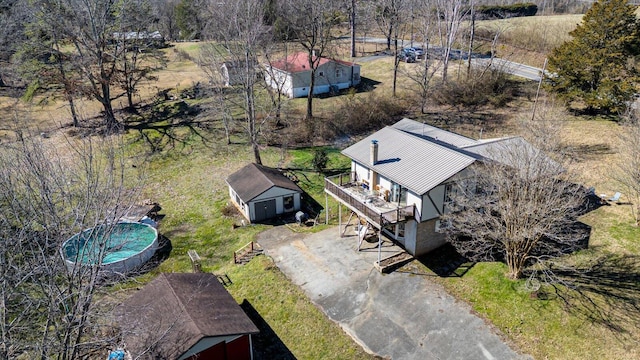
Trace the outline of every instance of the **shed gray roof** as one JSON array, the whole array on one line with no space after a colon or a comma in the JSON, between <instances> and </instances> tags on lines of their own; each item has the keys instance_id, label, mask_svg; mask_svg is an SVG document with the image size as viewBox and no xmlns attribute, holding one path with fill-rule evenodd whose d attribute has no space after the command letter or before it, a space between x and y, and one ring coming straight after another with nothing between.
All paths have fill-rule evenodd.
<instances>
[{"instance_id":1,"label":"shed gray roof","mask_svg":"<svg viewBox=\"0 0 640 360\"><path fill-rule=\"evenodd\" d=\"M227 184L236 192L243 202L247 203L266 191L274 187L279 187L301 193L303 192L295 183L285 176L279 170L252 163L231 174L226 180Z\"/></svg>"},{"instance_id":2,"label":"shed gray roof","mask_svg":"<svg viewBox=\"0 0 640 360\"><path fill-rule=\"evenodd\" d=\"M206 273L166 273L160 275L116 308L115 315L119 325L123 330L125 342L128 350L135 356L148 347L155 344L159 356L163 358L177 358L187 351L201 339L207 337L253 334L258 333L258 329L214 275Z\"/></svg>"},{"instance_id":3,"label":"shed gray roof","mask_svg":"<svg viewBox=\"0 0 640 360\"><path fill-rule=\"evenodd\" d=\"M392 127L421 137L426 137L452 145L458 148L480 143L478 141L458 134L447 131L442 129L407 118L403 118L403 119L392 125Z\"/></svg>"},{"instance_id":4,"label":"shed gray roof","mask_svg":"<svg viewBox=\"0 0 640 360\"><path fill-rule=\"evenodd\" d=\"M391 127L385 127L353 145L342 151L343 154L360 163L374 170L379 174L421 195L425 193L466 168L480 157L471 153L459 150L452 146L448 146L428 137L417 136L413 133L404 131ZM370 165L370 146L371 140L378 140L378 162L374 165Z\"/></svg>"}]
</instances>

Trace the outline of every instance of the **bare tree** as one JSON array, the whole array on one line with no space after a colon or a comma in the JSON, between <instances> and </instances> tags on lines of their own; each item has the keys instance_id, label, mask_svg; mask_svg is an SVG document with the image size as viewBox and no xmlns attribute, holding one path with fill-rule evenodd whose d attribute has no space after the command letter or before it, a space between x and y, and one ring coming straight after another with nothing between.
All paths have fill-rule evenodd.
<instances>
[{"instance_id":1,"label":"bare tree","mask_svg":"<svg viewBox=\"0 0 640 360\"><path fill-rule=\"evenodd\" d=\"M386 39L386 46L387 50L391 50L392 42L394 38L394 34L398 33L397 27L400 26L399 21L401 20L400 15L400 10L403 0L380 0L375 5L375 21L379 29L384 35Z\"/></svg>"},{"instance_id":2,"label":"bare tree","mask_svg":"<svg viewBox=\"0 0 640 360\"><path fill-rule=\"evenodd\" d=\"M23 134L19 142L2 146L0 152L0 236L3 244L0 248L0 358L67 359L79 359L97 356L96 351L102 351L112 339L100 320L101 314L95 300L102 289L99 285L101 260L107 245L96 241L96 261L67 267L60 257L60 244L72 235L90 227L102 226L106 234L110 232L114 223L122 216L137 194L125 186L124 157L115 142L102 142L88 139L78 142L69 142L65 155L55 153L54 149L44 145L41 140Z\"/></svg>"},{"instance_id":3,"label":"bare tree","mask_svg":"<svg viewBox=\"0 0 640 360\"><path fill-rule=\"evenodd\" d=\"M442 81L444 84L447 80L448 66L451 55L451 51L456 43L461 22L469 11L468 0L436 0L436 4L438 13L437 19L439 20L438 28L439 30L441 46L443 47L442 54L443 61L442 72Z\"/></svg>"},{"instance_id":4,"label":"bare tree","mask_svg":"<svg viewBox=\"0 0 640 360\"><path fill-rule=\"evenodd\" d=\"M149 4L151 4L153 16L157 21L157 29L165 39L171 41L177 39L179 30L176 21L176 7L179 2L176 0L154 0Z\"/></svg>"},{"instance_id":5,"label":"bare tree","mask_svg":"<svg viewBox=\"0 0 640 360\"><path fill-rule=\"evenodd\" d=\"M620 158L617 162L618 170L613 176L615 180L623 186L625 194L633 204L631 207L636 226L640 225L640 122L636 118L632 118L624 122L619 132L619 137L620 141L617 142Z\"/></svg>"},{"instance_id":6,"label":"bare tree","mask_svg":"<svg viewBox=\"0 0 640 360\"><path fill-rule=\"evenodd\" d=\"M26 38L25 33L24 25L30 22L29 16L28 5L26 1L4 0L0 0L0 88L8 85L4 77L14 72L10 63L10 59L17 49Z\"/></svg>"},{"instance_id":7,"label":"bare tree","mask_svg":"<svg viewBox=\"0 0 640 360\"><path fill-rule=\"evenodd\" d=\"M286 83L285 79L277 80L282 77L278 73L279 70L274 65L274 60L271 51L264 51L265 65L262 70L265 72L265 87L271 100L275 121L275 126L278 127L282 126L282 117L283 109L289 97L283 95ZM284 43L284 58L286 59L288 55L288 45Z\"/></svg>"},{"instance_id":8,"label":"bare tree","mask_svg":"<svg viewBox=\"0 0 640 360\"><path fill-rule=\"evenodd\" d=\"M430 84L435 74L440 68L442 62L432 59L429 49L430 44L429 40L433 34L433 25L434 19L430 7L431 3L427 1L420 5L414 7L418 20L417 34L424 40L424 61L417 67L413 67L407 71L407 76L418 85L417 91L420 101L421 113L425 114L427 102L430 94Z\"/></svg>"},{"instance_id":9,"label":"bare tree","mask_svg":"<svg viewBox=\"0 0 640 360\"><path fill-rule=\"evenodd\" d=\"M21 45L18 51L14 56L14 61L19 63L19 71L23 80L29 84L30 91L27 98L31 97L38 93L56 97L60 96L67 102L72 119L73 127L79 126L79 118L76 107L76 100L82 93L82 82L81 75L74 64L75 55L63 50L65 42L60 33L53 28L51 22L46 19L51 15L37 7L32 7L34 21L29 24L30 31L27 38ZM56 88L55 93L51 94L50 87ZM44 38L42 34L49 34Z\"/></svg>"},{"instance_id":10,"label":"bare tree","mask_svg":"<svg viewBox=\"0 0 640 360\"><path fill-rule=\"evenodd\" d=\"M399 53L399 40L403 42L403 37L406 31L405 25L406 25L405 17L407 8L408 1L404 0L388 0L385 7L385 11L388 18L387 22L389 26L390 33L393 44L394 59L393 78L392 94L395 98L397 91L397 78L400 60Z\"/></svg>"},{"instance_id":11,"label":"bare tree","mask_svg":"<svg viewBox=\"0 0 640 360\"><path fill-rule=\"evenodd\" d=\"M36 4L44 15L43 20L48 22L52 31L57 33L59 38L69 42L73 47L75 52L74 61L75 66L87 83L83 90L86 95L100 102L103 109L103 115L107 129L112 130L118 128L120 124L116 119L112 104L113 96L111 87L115 84L117 59L121 58L124 50L119 43L113 40L113 34L120 31L119 23L126 14L118 10L119 2L112 0L103 1L99 0L57 0L55 1L41 1Z\"/></svg>"},{"instance_id":12,"label":"bare tree","mask_svg":"<svg viewBox=\"0 0 640 360\"><path fill-rule=\"evenodd\" d=\"M508 267L508 277L512 279L521 278L525 267L578 248L580 237L576 229L577 218L587 193L585 189L569 181L561 165L521 138L510 138L488 143L482 153L484 160L477 164L469 177L458 184L449 195L448 212L443 218L450 241L461 253L475 260L504 259Z\"/></svg>"},{"instance_id":13,"label":"bare tree","mask_svg":"<svg viewBox=\"0 0 640 360\"><path fill-rule=\"evenodd\" d=\"M119 23L120 29L114 36L113 42L119 42L119 47L123 49L121 57L117 61L117 82L125 93L129 110L134 110L133 96L137 93L139 83L146 81L153 81L158 79L153 73L165 67L167 62L165 55L160 49L164 44L164 40L159 33L152 31L151 9L147 1L133 0L121 1L119 6L122 13L126 14Z\"/></svg>"},{"instance_id":14,"label":"bare tree","mask_svg":"<svg viewBox=\"0 0 640 360\"><path fill-rule=\"evenodd\" d=\"M202 49L201 62L207 70L210 75L220 72L224 65L230 82L236 83L241 89L242 103L228 104L227 106L236 105L241 108L244 114L244 127L253 151L255 163L261 164L260 147L259 138L263 121L258 120L259 108L256 95L258 89L258 85L262 83L259 77L260 67L260 54L271 42L271 36L264 22L265 14L264 2L259 0L240 1L229 1L213 3L208 7L210 24L205 31L216 42L208 44ZM233 100L233 97L226 96L224 100ZM224 96L224 91L219 93Z\"/></svg>"},{"instance_id":15,"label":"bare tree","mask_svg":"<svg viewBox=\"0 0 640 360\"><path fill-rule=\"evenodd\" d=\"M341 4L335 0L320 0L316 1L294 0L287 0L278 3L279 7L279 15L288 31L292 34L292 39L304 48L308 56L308 65L311 70L309 90L307 98L306 121L313 119L313 100L315 84L316 71L320 63L321 57L325 56L329 49L331 42L335 36L333 32L340 21L338 16Z\"/></svg>"}]
</instances>

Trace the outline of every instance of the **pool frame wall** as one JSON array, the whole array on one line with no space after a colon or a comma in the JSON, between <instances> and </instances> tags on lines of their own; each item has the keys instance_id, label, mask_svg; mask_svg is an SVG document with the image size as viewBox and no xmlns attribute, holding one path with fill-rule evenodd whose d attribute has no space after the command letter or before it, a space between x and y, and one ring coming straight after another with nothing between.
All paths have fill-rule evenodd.
<instances>
[{"instance_id":1,"label":"pool frame wall","mask_svg":"<svg viewBox=\"0 0 640 360\"><path fill-rule=\"evenodd\" d=\"M137 254L119 261L108 263L104 263L100 265L100 271L103 275L112 274L128 274L138 269L152 258L159 246L158 239L158 232L156 228L148 224L137 222L130 222L122 221L117 224L122 224L133 223L148 227L154 231L155 236L154 241ZM61 255L66 265L68 271L72 272L79 267L93 266L91 265L72 261L66 258L63 250L68 241L73 240L73 237L63 243L60 249Z\"/></svg>"}]
</instances>

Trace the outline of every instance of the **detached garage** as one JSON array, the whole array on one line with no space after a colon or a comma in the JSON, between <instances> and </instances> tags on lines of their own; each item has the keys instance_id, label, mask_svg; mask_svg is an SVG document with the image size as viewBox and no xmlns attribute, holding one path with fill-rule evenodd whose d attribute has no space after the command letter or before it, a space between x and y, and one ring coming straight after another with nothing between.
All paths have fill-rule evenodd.
<instances>
[{"instance_id":1,"label":"detached garage","mask_svg":"<svg viewBox=\"0 0 640 360\"><path fill-rule=\"evenodd\" d=\"M252 163L235 172L226 179L229 189L230 198L234 204L250 222L254 223L269 219L281 214L299 210L301 206L301 198L302 190L292 181L282 174L279 170Z\"/></svg>"},{"instance_id":2,"label":"detached garage","mask_svg":"<svg viewBox=\"0 0 640 360\"><path fill-rule=\"evenodd\" d=\"M123 349L135 359L155 359L200 360L208 359L225 360L253 360L252 335L258 334L259 330L241 307L227 291L214 274L202 273L165 273L160 275L119 305L114 311L114 319L122 331Z\"/></svg>"}]
</instances>

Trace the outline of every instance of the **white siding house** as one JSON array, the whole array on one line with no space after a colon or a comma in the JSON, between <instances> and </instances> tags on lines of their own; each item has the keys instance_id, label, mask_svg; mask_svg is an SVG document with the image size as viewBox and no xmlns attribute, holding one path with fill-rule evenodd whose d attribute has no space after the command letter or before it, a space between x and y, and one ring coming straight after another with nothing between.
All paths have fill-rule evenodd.
<instances>
[{"instance_id":1,"label":"white siding house","mask_svg":"<svg viewBox=\"0 0 640 360\"><path fill-rule=\"evenodd\" d=\"M302 97L307 96L310 90L311 76L311 69L309 65L309 55L305 52L299 52L290 55L285 58L266 65L265 77L267 84L273 88L292 98ZM315 73L314 94L320 94L334 92L358 85L361 81L360 72L360 65L350 62L322 57L318 59L318 64Z\"/></svg>"},{"instance_id":2,"label":"white siding house","mask_svg":"<svg viewBox=\"0 0 640 360\"><path fill-rule=\"evenodd\" d=\"M526 141L518 137L483 140L476 140L408 119L404 119L391 126L383 128L342 151L344 155L352 159L351 174L325 179L325 192L333 197L387 236L401 244L411 255L420 256L444 244L446 240L439 228L439 218L447 211L446 204L457 181L471 177L471 168L484 159L500 161L499 152L494 151L497 145L523 145L532 148Z\"/></svg>"},{"instance_id":3,"label":"white siding house","mask_svg":"<svg viewBox=\"0 0 640 360\"><path fill-rule=\"evenodd\" d=\"M292 181L275 169L252 163L247 165L231 175L226 179L229 189L229 195L232 202L250 222L258 222L270 219L282 214L296 211L301 208L301 195L303 191Z\"/></svg>"}]
</instances>

